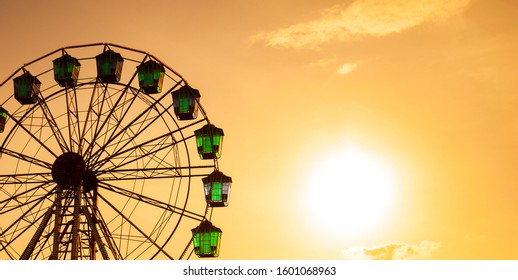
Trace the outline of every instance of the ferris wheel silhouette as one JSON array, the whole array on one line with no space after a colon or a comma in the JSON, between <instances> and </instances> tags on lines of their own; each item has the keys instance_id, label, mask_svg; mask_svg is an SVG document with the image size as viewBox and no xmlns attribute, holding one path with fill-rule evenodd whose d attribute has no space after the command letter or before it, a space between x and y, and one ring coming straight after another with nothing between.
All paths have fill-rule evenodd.
<instances>
[{"instance_id":1,"label":"ferris wheel silhouette","mask_svg":"<svg viewBox=\"0 0 518 280\"><path fill-rule=\"evenodd\" d=\"M211 223L213 208L228 206L232 179L219 171L218 160L221 155L224 132L209 121L207 114L201 103L199 91L189 85L183 77L156 57L146 52L110 43L98 43L60 48L23 65L0 85L0 259L187 259L194 253L200 257L218 257L222 231Z\"/></svg>"}]
</instances>

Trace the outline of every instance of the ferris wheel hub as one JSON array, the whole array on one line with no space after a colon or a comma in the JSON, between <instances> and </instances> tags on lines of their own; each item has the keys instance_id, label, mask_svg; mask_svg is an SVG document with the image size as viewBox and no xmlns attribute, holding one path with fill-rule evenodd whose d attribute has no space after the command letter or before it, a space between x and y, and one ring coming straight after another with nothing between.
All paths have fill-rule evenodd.
<instances>
[{"instance_id":1,"label":"ferris wheel hub","mask_svg":"<svg viewBox=\"0 0 518 280\"><path fill-rule=\"evenodd\" d=\"M65 188L74 188L80 186L81 183L86 172L86 164L82 156L76 153L72 152L66 152L57 158L54 163L52 167L52 175L53 179L60 187Z\"/></svg>"}]
</instances>

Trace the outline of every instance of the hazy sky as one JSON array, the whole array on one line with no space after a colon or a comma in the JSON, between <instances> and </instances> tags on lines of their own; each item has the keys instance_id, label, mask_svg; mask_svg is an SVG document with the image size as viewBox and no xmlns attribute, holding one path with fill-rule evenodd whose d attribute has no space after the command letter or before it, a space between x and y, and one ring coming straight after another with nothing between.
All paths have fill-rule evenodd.
<instances>
[{"instance_id":1,"label":"hazy sky","mask_svg":"<svg viewBox=\"0 0 518 280\"><path fill-rule=\"evenodd\" d=\"M203 104L211 120L226 131L220 169L234 179L230 207L215 212L213 220L223 231L221 259L333 259L352 258L499 259L518 258L518 171L518 36L518 4L510 0L453 0L257 1L3 1L0 13L1 34L0 75L2 81L24 63L63 46L102 42L109 42L148 51L182 74L189 83L200 90Z\"/></svg>"}]
</instances>

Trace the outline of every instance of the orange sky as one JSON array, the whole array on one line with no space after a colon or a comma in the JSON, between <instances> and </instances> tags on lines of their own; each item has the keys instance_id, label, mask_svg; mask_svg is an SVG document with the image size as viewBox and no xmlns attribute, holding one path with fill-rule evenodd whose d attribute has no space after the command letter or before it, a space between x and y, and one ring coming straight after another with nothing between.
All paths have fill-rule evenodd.
<instances>
[{"instance_id":1,"label":"orange sky","mask_svg":"<svg viewBox=\"0 0 518 280\"><path fill-rule=\"evenodd\" d=\"M211 120L226 131L220 169L234 179L230 207L215 212L213 221L224 231L220 259L332 259L355 258L518 259L518 189L518 116L517 112L518 8L514 1L447 0L265 1L179 1L90 1L47 1L11 1L2 5L0 59L2 81L24 63L63 46L102 42L109 42L148 51L179 72L193 86L200 90L203 104ZM354 236L319 227L315 218L306 212L319 210L306 202L308 188L321 188L324 193L330 186L308 185L312 172L321 161L345 147L349 142L386 163L395 177L394 196L383 221L371 231ZM319 215L340 218L343 213L322 211ZM361 203L368 209L372 201L367 198Z\"/></svg>"}]
</instances>

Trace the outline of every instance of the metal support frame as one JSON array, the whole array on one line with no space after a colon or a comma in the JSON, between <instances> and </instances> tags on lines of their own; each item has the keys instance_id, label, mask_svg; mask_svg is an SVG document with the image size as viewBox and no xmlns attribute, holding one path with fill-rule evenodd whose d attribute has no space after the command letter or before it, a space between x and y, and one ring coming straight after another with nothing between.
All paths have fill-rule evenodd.
<instances>
[{"instance_id":1,"label":"metal support frame","mask_svg":"<svg viewBox=\"0 0 518 280\"><path fill-rule=\"evenodd\" d=\"M29 242L20 259L23 260L28 260L32 254L36 245L40 238L52 215L53 211L53 208L49 208L45 214L37 230Z\"/></svg>"}]
</instances>

